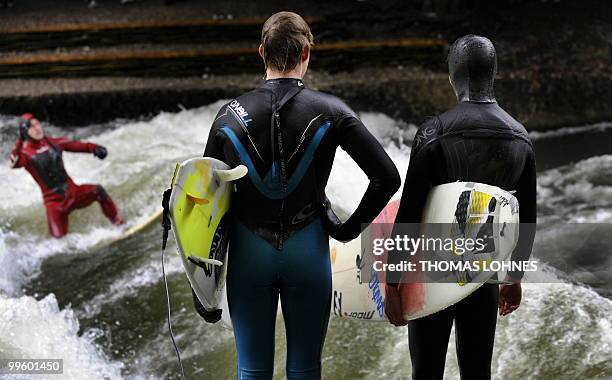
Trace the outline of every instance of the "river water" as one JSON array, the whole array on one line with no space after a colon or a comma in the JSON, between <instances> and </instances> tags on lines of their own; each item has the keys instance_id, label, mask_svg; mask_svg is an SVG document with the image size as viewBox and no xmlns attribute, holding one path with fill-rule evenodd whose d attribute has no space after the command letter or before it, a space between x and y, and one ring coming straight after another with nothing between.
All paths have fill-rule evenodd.
<instances>
[{"instance_id":1,"label":"river water","mask_svg":"<svg viewBox=\"0 0 612 380\"><path fill-rule=\"evenodd\" d=\"M24 170L12 170L1 164L0 168L0 358L64 358L64 374L51 379L157 379L178 378L177 365L165 320L165 298L160 261L160 228L156 225L131 238L106 246L104 242L122 233L103 218L97 205L71 214L71 234L61 240L48 239L44 211L37 186ZM524 283L524 303L514 314L498 320L493 365L494 379L612 379L612 287L610 277L612 262L610 247L581 255L581 262L592 262L601 269L599 276L581 276L581 272L559 269L560 252L550 252L546 238L537 239L534 254L545 268L551 283ZM221 102L172 114L165 112L145 121L122 120L104 125L62 129L46 125L50 135L67 135L106 145L110 154L102 162L89 155L66 153L64 157L67 170L78 183L102 183L121 207L130 227L149 217L159 205L161 193L169 184L175 163L202 154L210 126ZM612 223L612 123L532 134L538 159L538 191L539 217L547 226L547 236L562 241L566 222ZM409 379L410 367L406 329L381 324L331 319L323 355L324 379ZM235 353L232 332L204 323L193 310L190 293L172 237L167 250L166 268L172 297L174 329L189 379L235 379ZM345 153L339 149L327 192L340 214L347 215L356 207L368 180ZM361 114L364 123L382 143L404 177L407 168L414 127L377 113ZM7 156L14 140L13 118L0 116L0 155ZM284 378L285 344L281 316L277 327L276 378ZM453 338L449 345L445 379L459 379Z\"/></svg>"}]
</instances>

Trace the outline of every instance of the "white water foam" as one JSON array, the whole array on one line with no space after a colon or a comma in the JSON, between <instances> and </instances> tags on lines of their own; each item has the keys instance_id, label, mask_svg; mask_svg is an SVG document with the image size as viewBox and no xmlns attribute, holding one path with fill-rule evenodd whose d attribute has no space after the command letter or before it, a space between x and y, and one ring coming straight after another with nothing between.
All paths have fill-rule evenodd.
<instances>
[{"instance_id":1,"label":"white water foam","mask_svg":"<svg viewBox=\"0 0 612 380\"><path fill-rule=\"evenodd\" d=\"M104 305L112 304L117 302L124 298L136 296L142 288L152 286L158 283L161 277L161 266L159 253L155 252L154 259L130 271L113 281L108 287L101 289L97 295L84 303L76 311L78 318L92 318L99 313ZM182 262L176 253L177 249L175 245L169 242L165 252L165 270L167 278L174 273L182 273L183 269Z\"/></svg>"},{"instance_id":2,"label":"white water foam","mask_svg":"<svg viewBox=\"0 0 612 380\"><path fill-rule=\"evenodd\" d=\"M52 375L53 379L79 380L86 379L121 379L122 364L109 360L101 350L91 339L78 335L79 323L72 310L68 308L60 310L54 295L50 294L38 301L32 297L24 296L17 298L8 298L0 293L0 358L39 359L63 359L63 375ZM24 375L14 376L4 375L6 379L28 379L33 377Z\"/></svg>"},{"instance_id":3,"label":"white water foam","mask_svg":"<svg viewBox=\"0 0 612 380\"><path fill-rule=\"evenodd\" d=\"M603 155L589 158L576 163L549 170L538 174L538 203L541 214L563 217L564 221L582 223L586 222L597 223L612 221L611 211L612 207L612 155Z\"/></svg>"},{"instance_id":4,"label":"white water foam","mask_svg":"<svg viewBox=\"0 0 612 380\"><path fill-rule=\"evenodd\" d=\"M612 372L609 360L612 354L612 323L609 317L612 313L612 301L583 286L560 282L552 269L547 267L543 273L550 277L547 284L529 284L529 273L523 286L523 300L520 308L508 316L498 318L492 364L492 378L505 380L522 379L608 379ZM377 365L366 371L363 378L410 378L411 369L406 328L384 328L384 337L379 335L378 340L384 339L388 348L377 361ZM446 360L445 379L460 379L456 353L454 329L450 336ZM355 330L367 329L367 324L355 322Z\"/></svg>"},{"instance_id":5,"label":"white water foam","mask_svg":"<svg viewBox=\"0 0 612 380\"><path fill-rule=\"evenodd\" d=\"M524 303L520 310L499 322L494 363L495 378L529 377L528 369L532 368L544 377L556 367L566 369L564 356L573 354L571 363L587 363L572 373L574 378L584 378L586 371L611 371L600 360L611 355L610 322L603 317L611 315L610 301L583 287L570 284L525 284ZM102 183L117 200L129 219L143 218L155 209L160 191L167 186L174 163L191 156L201 155L211 122L221 103L173 114L161 114L148 122L129 122L120 128L93 136L91 140L105 145L110 149L107 161L100 162L92 158L82 159L72 154L66 154L66 167L78 182L92 181ZM0 211L9 218L0 224L0 288L17 294L22 284L35 274L41 261L48 256L72 252L80 254L101 241L119 233L116 228L107 226L97 210L79 211L76 216L75 233L60 241L47 239L43 212L37 213L41 207L38 191L25 172L20 176L3 168L0 172L0 186L8 190L8 200L0 205ZM609 184L602 185L600 179L609 169L610 158L604 156L584 160L575 167L571 165L562 170L554 169L541 174L539 180L540 202L554 207L563 203L565 194L573 196L578 204L588 205L608 194ZM367 185L367 178L344 151L338 150L327 193L341 215L346 216L355 209ZM401 176L404 180L410 153L409 144L415 130L413 126L404 133L399 130L406 127L382 114L361 114L366 125L379 139L398 167ZM95 316L108 297L115 300L135 293L159 279L157 262L119 278L106 290L86 304L79 312L88 317ZM384 373L408 377L409 371L405 330L399 331L389 328L394 347L373 371L372 376ZM447 374L452 378L459 378L453 354L449 355ZM609 202L596 207L597 212L609 212ZM555 357L530 360L537 352ZM172 260L171 271L179 271L180 261ZM563 344L578 345L579 350L569 352ZM17 318L17 323L27 324L31 318L25 313L24 320ZM38 218L33 232L29 228L33 218ZM455 351L452 341L448 351ZM2 325L0 333L8 331ZM578 206L583 214L586 207ZM583 176L580 171L592 172ZM400 198L401 190L394 197ZM592 193L582 194L585 189Z\"/></svg>"},{"instance_id":6,"label":"white water foam","mask_svg":"<svg viewBox=\"0 0 612 380\"><path fill-rule=\"evenodd\" d=\"M561 128L549 131L533 131L529 132L529 136L532 141L536 141L540 140L574 135L578 134L591 133L604 132L612 128L612 123L608 122L603 122L594 124L582 126L568 127Z\"/></svg>"},{"instance_id":7,"label":"white water foam","mask_svg":"<svg viewBox=\"0 0 612 380\"><path fill-rule=\"evenodd\" d=\"M338 148L326 190L326 193L340 217L346 218L350 213L356 209L368 185L368 178L359 167L344 150ZM411 125L407 130L404 124L379 113L362 113L360 117L368 129L381 143L395 164L402 179L402 186L393 198L398 200L401 195L408 166L411 149L410 145L417 128Z\"/></svg>"},{"instance_id":8,"label":"white water foam","mask_svg":"<svg viewBox=\"0 0 612 380\"><path fill-rule=\"evenodd\" d=\"M67 171L77 183L100 183L107 189L128 221L123 228L112 226L101 214L97 205L74 212L70 218L71 233L59 241L48 237L44 210L39 190L30 175L22 169L14 170L0 164L0 185L3 189L3 201L0 206L3 217L0 223L0 289L12 295L20 294L21 286L37 274L41 263L45 258L59 254L77 253L84 254L89 249L105 241L118 236L126 229L144 220L158 209L162 190L168 187L175 163L202 154L212 121L221 102L209 106L177 113L162 113L148 121L127 122L121 127L92 136L86 140L107 146L109 154L103 162L87 154L64 153L64 160Z\"/></svg>"},{"instance_id":9,"label":"white water foam","mask_svg":"<svg viewBox=\"0 0 612 380\"><path fill-rule=\"evenodd\" d=\"M605 379L612 374L609 359L612 355L612 328L610 318L612 314L612 301L601 296L587 287L566 283L560 283L553 270L544 270L551 278L548 284L530 284L529 273L526 276L522 306L508 317L500 318L496 335L497 348L494 355L493 377L503 379L528 378L556 378L561 373L565 378L580 379Z\"/></svg>"},{"instance_id":10,"label":"white water foam","mask_svg":"<svg viewBox=\"0 0 612 380\"><path fill-rule=\"evenodd\" d=\"M101 216L97 206L75 212L71 217L71 233L60 240L48 238L44 211L39 190L29 175L23 170L11 170L5 166L0 166L0 185L3 189L3 201L0 208L3 217L0 223L0 289L15 298L0 297L0 337L1 357L46 358L54 355L64 359L64 376L53 376L62 379L121 379L122 364L108 361L93 342L94 337L105 333L92 328L82 336L78 335L79 325L74 311L69 308L60 311L53 294L40 301L22 295L22 286L38 273L42 261L51 256L62 254L87 254L90 249L120 234L122 230L142 221L159 207L161 192L168 186L175 163L202 154L210 126L220 104L171 114L163 113L148 121L128 122L121 127L90 136L87 140L106 146L110 152L108 158L102 162L89 155L66 153L64 157L66 169L77 183L101 183L113 197L128 221L124 229L112 226ZM118 279L108 288L77 311L78 316L97 315L102 305L136 293L143 287L159 282L159 262L152 261L149 265ZM171 273L180 271L180 261L175 257L168 262Z\"/></svg>"}]
</instances>

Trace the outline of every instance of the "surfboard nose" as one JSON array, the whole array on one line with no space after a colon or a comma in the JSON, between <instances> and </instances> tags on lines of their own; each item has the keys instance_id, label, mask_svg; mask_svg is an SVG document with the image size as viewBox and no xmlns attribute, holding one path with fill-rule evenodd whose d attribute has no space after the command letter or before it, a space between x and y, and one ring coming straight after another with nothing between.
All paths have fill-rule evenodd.
<instances>
[{"instance_id":1,"label":"surfboard nose","mask_svg":"<svg viewBox=\"0 0 612 380\"><path fill-rule=\"evenodd\" d=\"M234 168L230 169L214 169L215 175L222 181L228 182L236 180L245 176L248 172L247 167L243 165L239 165Z\"/></svg>"}]
</instances>

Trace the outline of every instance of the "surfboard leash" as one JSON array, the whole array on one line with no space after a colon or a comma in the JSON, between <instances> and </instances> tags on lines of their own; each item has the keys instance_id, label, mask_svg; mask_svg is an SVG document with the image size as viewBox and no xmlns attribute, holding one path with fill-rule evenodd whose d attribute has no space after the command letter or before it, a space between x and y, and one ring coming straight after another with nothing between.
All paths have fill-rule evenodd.
<instances>
[{"instance_id":1,"label":"surfboard leash","mask_svg":"<svg viewBox=\"0 0 612 380\"><path fill-rule=\"evenodd\" d=\"M181 379L186 380L186 378L179 350L173 332L171 318L171 304L170 295L165 268L164 257L169 231L172 228L168 214L171 189L167 189L163 195L162 205L163 207L162 220L161 224L163 229L162 244L161 252L162 274L165 286L167 309L167 323L170 335L178 361L180 370Z\"/></svg>"}]
</instances>

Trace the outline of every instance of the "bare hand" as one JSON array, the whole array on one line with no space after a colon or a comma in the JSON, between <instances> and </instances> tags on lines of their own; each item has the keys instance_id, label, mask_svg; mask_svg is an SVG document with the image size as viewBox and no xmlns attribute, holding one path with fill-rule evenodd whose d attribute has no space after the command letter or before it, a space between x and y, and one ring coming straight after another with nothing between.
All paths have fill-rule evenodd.
<instances>
[{"instance_id":1,"label":"bare hand","mask_svg":"<svg viewBox=\"0 0 612 380\"><path fill-rule=\"evenodd\" d=\"M499 292L499 315L503 316L507 315L511 313L519 307L521 302L522 297L522 293L521 282L508 285L501 285Z\"/></svg>"},{"instance_id":2,"label":"bare hand","mask_svg":"<svg viewBox=\"0 0 612 380\"><path fill-rule=\"evenodd\" d=\"M385 313L390 322L391 323L396 326L405 326L408 322L404 319L402 306L401 299L398 286L394 286L386 285L385 309Z\"/></svg>"}]
</instances>

